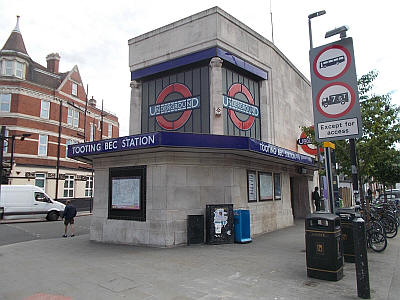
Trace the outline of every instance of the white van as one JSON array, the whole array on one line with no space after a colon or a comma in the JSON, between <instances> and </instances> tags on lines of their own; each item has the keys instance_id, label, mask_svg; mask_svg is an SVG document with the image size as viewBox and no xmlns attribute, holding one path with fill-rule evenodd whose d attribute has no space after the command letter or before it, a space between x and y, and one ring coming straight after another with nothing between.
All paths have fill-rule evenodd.
<instances>
[{"instance_id":1,"label":"white van","mask_svg":"<svg viewBox=\"0 0 400 300\"><path fill-rule=\"evenodd\" d=\"M0 213L4 219L36 218L45 218L49 221L55 221L63 214L65 205L57 201L52 200L41 188L31 185L2 185L1 188L0 209Z\"/></svg>"}]
</instances>

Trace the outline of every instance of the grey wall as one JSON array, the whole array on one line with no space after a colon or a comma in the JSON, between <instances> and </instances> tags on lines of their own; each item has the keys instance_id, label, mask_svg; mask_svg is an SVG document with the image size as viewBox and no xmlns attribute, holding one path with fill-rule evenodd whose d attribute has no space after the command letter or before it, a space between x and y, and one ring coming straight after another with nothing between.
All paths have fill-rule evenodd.
<instances>
[{"instance_id":1,"label":"grey wall","mask_svg":"<svg viewBox=\"0 0 400 300\"><path fill-rule=\"evenodd\" d=\"M233 203L235 209L249 209L251 213L251 234L254 235L282 228L293 224L292 210L290 201L289 172L295 171L289 168L253 159L248 159L235 155L216 153L165 152L129 155L117 157L96 159L94 165L96 175L94 207L89 239L97 241L130 244L141 244L168 247L186 243L186 230L187 214L204 214L206 204ZM108 219L108 171L110 167L128 166L147 165L146 210L146 222ZM247 169L262 171L280 172L282 180L282 199L278 201L247 203Z\"/></svg>"}]
</instances>

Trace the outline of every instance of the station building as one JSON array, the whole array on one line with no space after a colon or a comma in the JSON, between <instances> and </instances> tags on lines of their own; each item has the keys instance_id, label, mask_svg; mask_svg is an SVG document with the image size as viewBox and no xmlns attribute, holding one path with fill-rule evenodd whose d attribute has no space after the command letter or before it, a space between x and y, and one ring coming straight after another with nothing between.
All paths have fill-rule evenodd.
<instances>
[{"instance_id":1,"label":"station building","mask_svg":"<svg viewBox=\"0 0 400 300\"><path fill-rule=\"evenodd\" d=\"M249 209L251 218L251 235L256 235L292 225L295 217L304 217L311 209L311 193L315 184L315 160L297 145L302 126L310 125L313 121L310 83L274 44L217 6L129 40L129 59L131 74L130 136L89 143L71 145L68 150L69 157L93 163L96 176L94 208L89 238L94 241L169 247L187 243L187 215L204 215L207 204L233 204L234 209Z\"/></svg>"}]
</instances>

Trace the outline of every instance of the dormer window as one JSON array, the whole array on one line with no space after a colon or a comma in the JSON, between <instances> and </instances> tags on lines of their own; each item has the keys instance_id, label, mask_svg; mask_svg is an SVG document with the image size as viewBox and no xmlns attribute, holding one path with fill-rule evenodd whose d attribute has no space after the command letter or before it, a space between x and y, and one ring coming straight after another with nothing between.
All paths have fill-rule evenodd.
<instances>
[{"instance_id":1,"label":"dormer window","mask_svg":"<svg viewBox=\"0 0 400 300\"><path fill-rule=\"evenodd\" d=\"M78 85L76 83L72 83L72 95L77 96L78 94Z\"/></svg>"},{"instance_id":2,"label":"dormer window","mask_svg":"<svg viewBox=\"0 0 400 300\"><path fill-rule=\"evenodd\" d=\"M13 76L22 79L26 78L25 77L25 64L20 62L16 60L12 60L5 59L0 62L1 71L1 75L6 76Z\"/></svg>"}]
</instances>

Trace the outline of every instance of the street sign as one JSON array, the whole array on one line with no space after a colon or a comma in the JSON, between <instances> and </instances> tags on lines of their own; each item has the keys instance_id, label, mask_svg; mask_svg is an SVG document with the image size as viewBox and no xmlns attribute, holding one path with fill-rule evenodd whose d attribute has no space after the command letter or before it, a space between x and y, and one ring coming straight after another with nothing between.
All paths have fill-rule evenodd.
<instances>
[{"instance_id":1,"label":"street sign","mask_svg":"<svg viewBox=\"0 0 400 300\"><path fill-rule=\"evenodd\" d=\"M311 77L312 89L314 118L315 136L316 140L320 142L354 138L358 138L362 136L362 126L360 108L358 97L357 82L352 38L346 38L335 42L315 48L310 50Z\"/></svg>"}]
</instances>

